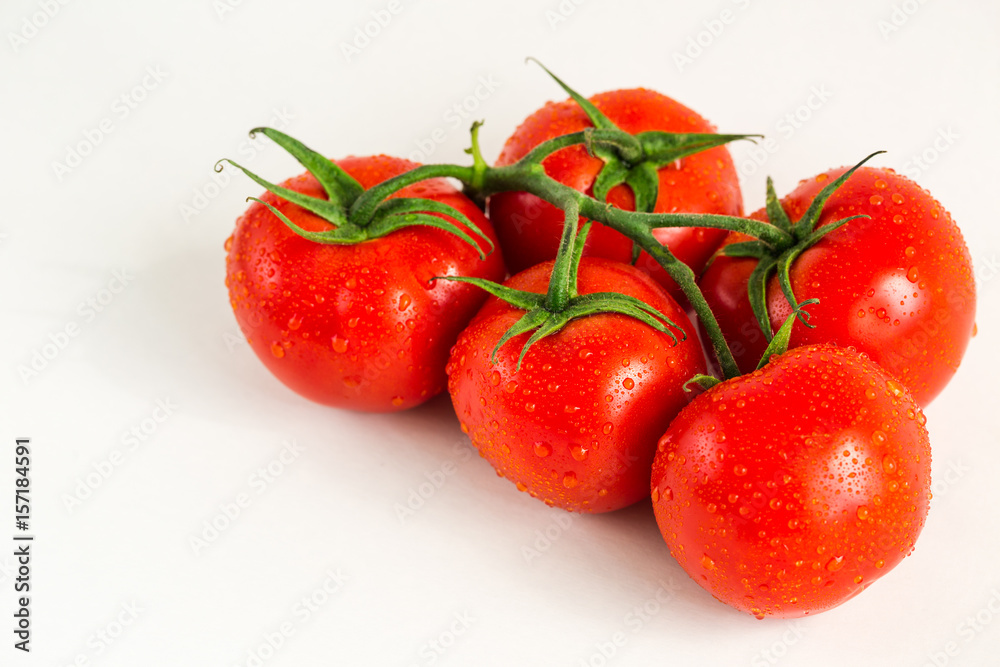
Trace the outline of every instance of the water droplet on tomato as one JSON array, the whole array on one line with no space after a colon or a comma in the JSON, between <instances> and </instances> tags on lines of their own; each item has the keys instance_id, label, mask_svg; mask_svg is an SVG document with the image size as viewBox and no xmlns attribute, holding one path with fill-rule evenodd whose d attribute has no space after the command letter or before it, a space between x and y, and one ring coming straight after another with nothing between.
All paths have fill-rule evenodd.
<instances>
[{"instance_id":1,"label":"water droplet on tomato","mask_svg":"<svg viewBox=\"0 0 1000 667\"><path fill-rule=\"evenodd\" d=\"M737 464L733 467L733 471L736 476L744 476L748 473L748 469L745 465L741 464Z\"/></svg>"},{"instance_id":2,"label":"water droplet on tomato","mask_svg":"<svg viewBox=\"0 0 1000 667\"><path fill-rule=\"evenodd\" d=\"M901 194L897 193L892 193L891 199L894 203L898 205L904 203L905 199Z\"/></svg>"},{"instance_id":3,"label":"water droplet on tomato","mask_svg":"<svg viewBox=\"0 0 1000 667\"><path fill-rule=\"evenodd\" d=\"M883 457L882 462L882 466L884 471L888 474L895 474L897 470L897 464L895 460L892 456L887 454Z\"/></svg>"},{"instance_id":4,"label":"water droplet on tomato","mask_svg":"<svg viewBox=\"0 0 1000 667\"><path fill-rule=\"evenodd\" d=\"M332 343L332 347L335 352L342 353L346 352L348 345L348 340L337 335L333 335L331 343Z\"/></svg>"},{"instance_id":5,"label":"water droplet on tomato","mask_svg":"<svg viewBox=\"0 0 1000 667\"><path fill-rule=\"evenodd\" d=\"M524 406L525 411L530 413L535 411L536 407L534 403L532 402L526 402Z\"/></svg>"},{"instance_id":6,"label":"water droplet on tomato","mask_svg":"<svg viewBox=\"0 0 1000 667\"><path fill-rule=\"evenodd\" d=\"M862 505L857 508L857 515L858 519L862 521L866 521L869 517L870 513L867 507Z\"/></svg>"},{"instance_id":7,"label":"water droplet on tomato","mask_svg":"<svg viewBox=\"0 0 1000 667\"><path fill-rule=\"evenodd\" d=\"M522 482L517 482L516 485L517 490L522 492L526 492L527 490L527 486Z\"/></svg>"},{"instance_id":8,"label":"water droplet on tomato","mask_svg":"<svg viewBox=\"0 0 1000 667\"><path fill-rule=\"evenodd\" d=\"M285 350L279 342L274 342L271 346L271 351L273 355L277 358L282 358L285 354Z\"/></svg>"},{"instance_id":9,"label":"water droplet on tomato","mask_svg":"<svg viewBox=\"0 0 1000 667\"><path fill-rule=\"evenodd\" d=\"M577 475L572 471L565 473L565 474L562 481L564 488L570 489L576 487L578 483Z\"/></svg>"},{"instance_id":10,"label":"water droplet on tomato","mask_svg":"<svg viewBox=\"0 0 1000 667\"><path fill-rule=\"evenodd\" d=\"M828 561L826 565L826 569L831 572L836 572L843 568L845 561L844 556L837 556L832 558Z\"/></svg>"},{"instance_id":11,"label":"water droplet on tomato","mask_svg":"<svg viewBox=\"0 0 1000 667\"><path fill-rule=\"evenodd\" d=\"M504 386L504 391L509 394L513 394L518 387L517 381L510 381Z\"/></svg>"},{"instance_id":12,"label":"water droplet on tomato","mask_svg":"<svg viewBox=\"0 0 1000 667\"><path fill-rule=\"evenodd\" d=\"M404 402L404 398L401 396L394 396L391 400L392 405L397 407L401 406Z\"/></svg>"},{"instance_id":13,"label":"water droplet on tomato","mask_svg":"<svg viewBox=\"0 0 1000 667\"><path fill-rule=\"evenodd\" d=\"M543 442L536 442L533 447L533 451L535 455L541 458L547 457L551 454L552 450L551 446Z\"/></svg>"},{"instance_id":14,"label":"water droplet on tomato","mask_svg":"<svg viewBox=\"0 0 1000 667\"><path fill-rule=\"evenodd\" d=\"M573 458L578 461L585 461L588 455L588 450L581 445L577 444L571 447L570 452Z\"/></svg>"},{"instance_id":15,"label":"water droplet on tomato","mask_svg":"<svg viewBox=\"0 0 1000 667\"><path fill-rule=\"evenodd\" d=\"M874 183L875 188L880 190L888 188L887 187L887 182L879 177Z\"/></svg>"},{"instance_id":16,"label":"water droplet on tomato","mask_svg":"<svg viewBox=\"0 0 1000 667\"><path fill-rule=\"evenodd\" d=\"M611 422L607 422L602 426L602 431L605 435L609 435L612 431L614 427L612 423Z\"/></svg>"},{"instance_id":17,"label":"water droplet on tomato","mask_svg":"<svg viewBox=\"0 0 1000 667\"><path fill-rule=\"evenodd\" d=\"M870 204L875 205L881 205L883 202L883 196L875 194L870 197L869 200Z\"/></svg>"},{"instance_id":18,"label":"water droplet on tomato","mask_svg":"<svg viewBox=\"0 0 1000 667\"><path fill-rule=\"evenodd\" d=\"M910 283L916 283L919 279L919 274L918 267L915 265L908 269L906 276Z\"/></svg>"},{"instance_id":19,"label":"water droplet on tomato","mask_svg":"<svg viewBox=\"0 0 1000 667\"><path fill-rule=\"evenodd\" d=\"M912 246L908 246L904 251L904 255L908 258L913 258L916 254L916 249Z\"/></svg>"},{"instance_id":20,"label":"water droplet on tomato","mask_svg":"<svg viewBox=\"0 0 1000 667\"><path fill-rule=\"evenodd\" d=\"M499 386L501 379L501 375L498 371L494 370L490 376L490 381L493 386Z\"/></svg>"},{"instance_id":21,"label":"water droplet on tomato","mask_svg":"<svg viewBox=\"0 0 1000 667\"><path fill-rule=\"evenodd\" d=\"M578 353L578 357L581 359L586 359L592 356L593 352L586 348L581 348Z\"/></svg>"},{"instance_id":22,"label":"water droplet on tomato","mask_svg":"<svg viewBox=\"0 0 1000 667\"><path fill-rule=\"evenodd\" d=\"M627 390L630 390L634 388L635 384L634 380L631 378L625 378L622 383L623 387Z\"/></svg>"},{"instance_id":23,"label":"water droplet on tomato","mask_svg":"<svg viewBox=\"0 0 1000 667\"><path fill-rule=\"evenodd\" d=\"M293 314L288 321L287 326L290 330L295 330L299 329L302 323L302 317L298 314Z\"/></svg>"},{"instance_id":24,"label":"water droplet on tomato","mask_svg":"<svg viewBox=\"0 0 1000 667\"><path fill-rule=\"evenodd\" d=\"M898 225L903 223L904 219L902 215L897 214L893 216L893 222Z\"/></svg>"},{"instance_id":25,"label":"water droplet on tomato","mask_svg":"<svg viewBox=\"0 0 1000 667\"><path fill-rule=\"evenodd\" d=\"M715 564L713 560L707 555L703 555L701 562L702 567L708 570L714 570Z\"/></svg>"}]
</instances>

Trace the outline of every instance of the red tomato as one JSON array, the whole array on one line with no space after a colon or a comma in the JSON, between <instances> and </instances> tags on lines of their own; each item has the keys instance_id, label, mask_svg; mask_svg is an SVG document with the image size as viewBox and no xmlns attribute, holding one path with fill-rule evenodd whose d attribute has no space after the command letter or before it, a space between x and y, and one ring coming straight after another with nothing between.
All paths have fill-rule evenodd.
<instances>
[{"instance_id":1,"label":"red tomato","mask_svg":"<svg viewBox=\"0 0 1000 667\"><path fill-rule=\"evenodd\" d=\"M727 148L721 146L685 158L660 170L656 212L682 212L742 215L742 201L737 175ZM523 191L493 195L489 202L489 213L503 246L506 260L513 273L555 257L563 226L563 211ZM715 128L698 114L668 97L647 89L628 89L597 94L589 100L623 131L633 134L646 131L697 133L714 132ZM572 99L558 103L549 103L527 118L507 141L497 162L498 166L511 165L545 140L586 129L592 126L584 111ZM698 274L727 233L723 230L697 228L659 229L653 234ZM590 195L603 161L588 154L583 145L563 149L549 156L543 163L547 174L558 181ZM632 242L620 233L601 225L594 225L587 240L584 253L626 262L631 262ZM646 253L642 253L636 266L651 275L681 303L686 303L680 290L666 272ZM607 201L620 209L635 210L633 191L626 185L617 185L608 193Z\"/></svg>"},{"instance_id":2,"label":"red tomato","mask_svg":"<svg viewBox=\"0 0 1000 667\"><path fill-rule=\"evenodd\" d=\"M579 267L578 293L617 291L634 297L655 308L684 329L688 338L675 345L670 337L637 320L617 314L599 314L572 320L560 331L535 343L528 351L518 372L517 361L529 333L514 337L498 350L495 364L489 361L493 348L504 333L523 315L523 311L492 297L459 338L448 363L449 390L464 431L499 474L547 504L573 511L604 512L627 506L649 495L649 472L657 439L677 412L688 402L681 385L694 375L704 371L704 359L693 328L684 311L649 277L628 265L597 258L584 258ZM538 293L545 293L553 263L547 262L514 276L506 284L511 288Z\"/></svg>"},{"instance_id":3,"label":"red tomato","mask_svg":"<svg viewBox=\"0 0 1000 667\"><path fill-rule=\"evenodd\" d=\"M458 275L500 280L506 274L499 247L482 262L474 248L448 232L425 226L404 228L379 238L352 245L320 244L298 236L260 203L254 203L236 223L236 230L227 241L227 285L236 317L253 350L275 376L298 393L319 403L365 411L393 411L413 407L441 392L445 386L444 368L451 345L485 299L485 293L469 284L431 279L441 275ZM470 200L440 179L402 189L396 196L424 197L452 205L495 241L495 234L483 214ZM345 158L337 163L366 189L419 165L389 156ZM268 192L262 198L308 232L330 229L330 223ZM325 199L326 194L313 176L304 174L284 183L284 187Z\"/></svg>"},{"instance_id":4,"label":"red tomato","mask_svg":"<svg viewBox=\"0 0 1000 667\"><path fill-rule=\"evenodd\" d=\"M674 420L659 443L652 474L652 495L656 519L672 554L691 577L721 601L757 616L798 617L832 608L855 596L901 561L911 551L925 521L930 493L930 447L923 414L908 391L863 355L830 344L798 348L776 357L762 370L719 384L698 397Z\"/></svg>"},{"instance_id":5,"label":"red tomato","mask_svg":"<svg viewBox=\"0 0 1000 667\"><path fill-rule=\"evenodd\" d=\"M930 194L911 181L889 169L862 167L827 200L817 227L851 215L867 214L871 219L855 219L826 236L794 262L789 276L796 299L818 298L820 303L808 307L814 329L796 323L789 346L828 342L861 351L909 388L919 405L925 406L939 393L955 373L974 330L976 294L971 259L961 233L949 214ZM743 373L754 370L767 344L752 312L747 294L747 282L756 260L717 255L699 282ZM803 182L781 202L792 221L799 219L821 188L847 170L840 167ZM772 328L775 332L792 312L775 277L771 278L766 293ZM747 238L734 232L724 245ZM750 217L760 220L768 220L763 209Z\"/></svg>"}]
</instances>

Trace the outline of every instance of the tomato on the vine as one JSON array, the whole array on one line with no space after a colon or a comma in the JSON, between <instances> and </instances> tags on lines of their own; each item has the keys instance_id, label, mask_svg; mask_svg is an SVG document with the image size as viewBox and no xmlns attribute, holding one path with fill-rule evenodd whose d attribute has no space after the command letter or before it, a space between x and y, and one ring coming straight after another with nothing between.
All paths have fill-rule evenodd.
<instances>
[{"instance_id":1,"label":"tomato on the vine","mask_svg":"<svg viewBox=\"0 0 1000 667\"><path fill-rule=\"evenodd\" d=\"M619 292L647 303L678 326L673 329L678 340L636 319L610 312L573 319L560 331L533 343L517 370L519 357L529 333L514 336L497 350L495 363L490 356L503 335L525 312L492 296L459 338L448 363L449 389L459 420L480 454L517 487L550 505L573 511L603 512L625 507L649 495L649 472L658 437L688 399L681 387L695 374L704 372L704 360L694 329L683 310L648 276L628 265L599 258L584 258L579 266L578 293ZM512 277L505 285L510 288L545 294L554 263L546 262Z\"/></svg>"},{"instance_id":2,"label":"tomato on the vine","mask_svg":"<svg viewBox=\"0 0 1000 667\"><path fill-rule=\"evenodd\" d=\"M726 146L719 146L688 156L658 170L659 184L654 211L742 215L742 201L737 174ZM489 214L499 236L509 268L514 273L555 257L563 225L563 213L556 207L526 192L505 192L489 197ZM712 125L689 108L657 92L639 88L606 92L593 96L589 100L617 126L629 134L651 131L679 133L714 133ZM511 165L544 141L593 127L586 113L573 99L557 103L550 102L527 118L507 140L496 166ZM592 196L595 180L604 163L580 145L560 149L542 162L547 174L556 180ZM654 231L656 238L670 248L676 257L699 273L726 234L724 230L697 228L665 228ZM609 228L596 224L587 241L584 254L631 262L633 241ZM635 265L652 276L683 304L683 294L665 271L644 252ZM605 200L620 209L635 210L635 199L629 186L620 183L610 190Z\"/></svg>"},{"instance_id":3,"label":"tomato on the vine","mask_svg":"<svg viewBox=\"0 0 1000 667\"><path fill-rule=\"evenodd\" d=\"M365 411L396 411L416 406L444 390L446 379L444 369L450 347L487 296L473 285L433 279L437 276L470 276L499 280L506 274L499 247L482 260L475 248L452 233L428 226L412 226L352 245L323 244L299 236L261 202L254 202L240 219L227 243L227 286L236 317L254 352L274 375L297 393L323 404ZM479 227L496 244L495 234L482 212L469 199L439 178L405 188L393 197L419 197L450 205ZM392 156L351 157L334 162L366 189L419 165ZM262 199L308 233L331 229L330 222L269 192ZM327 195L315 177L308 172L281 184L285 187L323 200ZM483 240L475 240L484 252L491 250Z\"/></svg>"},{"instance_id":4,"label":"tomato on the vine","mask_svg":"<svg viewBox=\"0 0 1000 667\"><path fill-rule=\"evenodd\" d=\"M930 493L930 448L923 414L909 392L864 355L832 345L811 345L776 356L761 370L718 384L694 400L674 420L659 443L652 474L652 496L656 519L672 554L691 577L721 601L757 616L795 617L823 611L849 600L899 563L912 549L926 517Z\"/></svg>"},{"instance_id":5,"label":"tomato on the vine","mask_svg":"<svg viewBox=\"0 0 1000 667\"><path fill-rule=\"evenodd\" d=\"M789 347L826 342L858 348L907 387L920 405L925 406L940 392L955 373L974 332L976 293L971 259L961 233L951 216L926 190L890 169L861 167L826 201L818 222L819 228L845 216L863 214L871 217L853 219L804 251L791 266L789 276L794 297L800 300L815 298L820 302L809 309L808 326L795 326ZM757 263L753 258L725 256L725 247L748 239L734 232L726 240L699 282L743 373L755 369L767 344L748 299L748 280ZM847 170L840 167L801 182L780 204L793 222L802 216L820 190ZM775 275L767 282L766 305L774 331L793 312ZM757 220L768 221L765 208L749 216Z\"/></svg>"}]
</instances>

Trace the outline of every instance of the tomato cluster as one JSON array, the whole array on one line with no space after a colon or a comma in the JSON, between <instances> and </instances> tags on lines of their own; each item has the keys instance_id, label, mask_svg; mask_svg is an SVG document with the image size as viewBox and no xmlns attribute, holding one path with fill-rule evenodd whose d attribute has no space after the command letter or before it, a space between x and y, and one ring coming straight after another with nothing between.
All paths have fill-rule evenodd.
<instances>
[{"instance_id":1,"label":"tomato cluster","mask_svg":"<svg viewBox=\"0 0 1000 667\"><path fill-rule=\"evenodd\" d=\"M342 408L385 412L411 408L448 389L462 430L499 475L548 505L575 512L610 512L650 497L661 532L674 557L692 578L720 600L759 617L804 615L829 609L856 595L910 553L926 517L930 495L930 446L922 410L953 377L975 329L975 288L969 252L951 216L928 192L890 169L858 166L831 170L806 180L780 201L769 181L767 207L744 218L738 180L725 142L748 135L716 135L708 121L666 96L645 89L619 90L584 99L558 80L572 99L539 108L511 135L495 167L481 160L473 126L473 167L419 165L386 155L330 161L283 134L263 129L308 168L306 173L276 186L243 169L269 191L240 218L227 243L227 287L237 320L258 357L289 388L314 401ZM440 177L462 180L465 194Z\"/></svg>"}]
</instances>

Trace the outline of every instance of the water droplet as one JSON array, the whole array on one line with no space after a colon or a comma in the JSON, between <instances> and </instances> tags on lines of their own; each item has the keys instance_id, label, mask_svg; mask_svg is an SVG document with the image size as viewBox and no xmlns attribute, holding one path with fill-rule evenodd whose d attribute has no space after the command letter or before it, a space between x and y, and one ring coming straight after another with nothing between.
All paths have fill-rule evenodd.
<instances>
[{"instance_id":1,"label":"water droplet","mask_svg":"<svg viewBox=\"0 0 1000 667\"><path fill-rule=\"evenodd\" d=\"M335 352L342 353L346 352L348 345L348 340L339 336L335 335L332 339L332 347Z\"/></svg>"},{"instance_id":2,"label":"water droplet","mask_svg":"<svg viewBox=\"0 0 1000 667\"><path fill-rule=\"evenodd\" d=\"M526 402L524 406L525 411L530 413L535 411L536 407L534 403L532 402Z\"/></svg>"},{"instance_id":3,"label":"water droplet","mask_svg":"<svg viewBox=\"0 0 1000 667\"><path fill-rule=\"evenodd\" d=\"M875 399L876 395L876 392L870 387L866 389L865 393L866 397L870 400Z\"/></svg>"},{"instance_id":4,"label":"water droplet","mask_svg":"<svg viewBox=\"0 0 1000 667\"><path fill-rule=\"evenodd\" d=\"M912 246L908 246L904 251L904 255L908 258L913 258L916 254L916 249Z\"/></svg>"},{"instance_id":5,"label":"water droplet","mask_svg":"<svg viewBox=\"0 0 1000 667\"><path fill-rule=\"evenodd\" d=\"M559 383L554 382L550 382L547 387L548 391L552 393L554 393L558 391L560 387Z\"/></svg>"},{"instance_id":6,"label":"water droplet","mask_svg":"<svg viewBox=\"0 0 1000 667\"><path fill-rule=\"evenodd\" d=\"M876 569L880 569L884 567L885 563L884 560L880 559L876 561L874 565L875 565Z\"/></svg>"},{"instance_id":7,"label":"water droplet","mask_svg":"<svg viewBox=\"0 0 1000 667\"><path fill-rule=\"evenodd\" d=\"M891 199L894 203L898 205L904 203L905 199L901 194L897 193L892 193Z\"/></svg>"},{"instance_id":8,"label":"water droplet","mask_svg":"<svg viewBox=\"0 0 1000 667\"><path fill-rule=\"evenodd\" d=\"M573 488L578 485L578 480L576 474L571 471L564 474L562 482L564 487L568 489Z\"/></svg>"},{"instance_id":9,"label":"water droplet","mask_svg":"<svg viewBox=\"0 0 1000 667\"><path fill-rule=\"evenodd\" d=\"M748 473L748 468L742 464L737 464L733 467L733 471L736 476L744 476Z\"/></svg>"},{"instance_id":10,"label":"water droplet","mask_svg":"<svg viewBox=\"0 0 1000 667\"><path fill-rule=\"evenodd\" d=\"M527 491L527 487L525 484L521 482L517 482L516 485L517 490L522 492L526 492Z\"/></svg>"},{"instance_id":11,"label":"water droplet","mask_svg":"<svg viewBox=\"0 0 1000 667\"><path fill-rule=\"evenodd\" d=\"M397 407L401 406L404 402L404 398L401 396L394 396L391 400L392 405Z\"/></svg>"},{"instance_id":12,"label":"water droplet","mask_svg":"<svg viewBox=\"0 0 1000 667\"><path fill-rule=\"evenodd\" d=\"M355 289L357 286L357 281L354 276L350 276L344 283L347 289Z\"/></svg>"},{"instance_id":13,"label":"water droplet","mask_svg":"<svg viewBox=\"0 0 1000 667\"><path fill-rule=\"evenodd\" d=\"M888 188L887 187L887 182L879 177L874 183L875 188L880 190Z\"/></svg>"},{"instance_id":14,"label":"water droplet","mask_svg":"<svg viewBox=\"0 0 1000 667\"><path fill-rule=\"evenodd\" d=\"M769 503L769 505L772 510L776 510L780 509L782 503L780 499L776 498L772 498Z\"/></svg>"},{"instance_id":15,"label":"water droplet","mask_svg":"<svg viewBox=\"0 0 1000 667\"><path fill-rule=\"evenodd\" d=\"M551 454L552 450L551 446L543 442L536 442L533 447L534 454L539 457L542 458L548 457Z\"/></svg>"},{"instance_id":16,"label":"water droplet","mask_svg":"<svg viewBox=\"0 0 1000 667\"><path fill-rule=\"evenodd\" d=\"M491 374L490 379L492 385L497 386L501 383L501 375L498 371L494 370Z\"/></svg>"},{"instance_id":17,"label":"water droplet","mask_svg":"<svg viewBox=\"0 0 1000 667\"><path fill-rule=\"evenodd\" d=\"M875 194L870 197L869 200L870 204L875 205L881 205L883 202L883 196Z\"/></svg>"},{"instance_id":18,"label":"water droplet","mask_svg":"<svg viewBox=\"0 0 1000 667\"><path fill-rule=\"evenodd\" d=\"M893 216L893 223L899 225L903 223L904 219L902 215L897 214Z\"/></svg>"},{"instance_id":19,"label":"water droplet","mask_svg":"<svg viewBox=\"0 0 1000 667\"><path fill-rule=\"evenodd\" d=\"M586 359L592 356L593 352L586 348L581 348L578 353L578 357L581 359Z\"/></svg>"},{"instance_id":20,"label":"water droplet","mask_svg":"<svg viewBox=\"0 0 1000 667\"><path fill-rule=\"evenodd\" d=\"M399 296L398 305L398 310L402 311L406 310L409 306L412 300L408 294L403 294Z\"/></svg>"},{"instance_id":21,"label":"water droplet","mask_svg":"<svg viewBox=\"0 0 1000 667\"><path fill-rule=\"evenodd\" d=\"M577 444L571 447L570 452L573 458L578 461L585 461L588 455L588 450L581 445Z\"/></svg>"},{"instance_id":22,"label":"water droplet","mask_svg":"<svg viewBox=\"0 0 1000 667\"><path fill-rule=\"evenodd\" d=\"M715 513L717 510L717 505L714 503L707 503L705 507L706 511L707 512L711 514L711 513Z\"/></svg>"},{"instance_id":23,"label":"water droplet","mask_svg":"<svg viewBox=\"0 0 1000 667\"><path fill-rule=\"evenodd\" d=\"M887 438L886 434L880 430L874 430L871 436L872 442L877 446L881 446L886 442Z\"/></svg>"},{"instance_id":24,"label":"water droplet","mask_svg":"<svg viewBox=\"0 0 1000 667\"><path fill-rule=\"evenodd\" d=\"M908 269L906 276L910 283L916 283L919 279L919 274L918 267L915 265Z\"/></svg>"},{"instance_id":25,"label":"water droplet","mask_svg":"<svg viewBox=\"0 0 1000 667\"><path fill-rule=\"evenodd\" d=\"M876 317L880 319L884 319L886 316L886 311L884 308L880 308L875 313Z\"/></svg>"},{"instance_id":26,"label":"water droplet","mask_svg":"<svg viewBox=\"0 0 1000 667\"><path fill-rule=\"evenodd\" d=\"M271 351L273 355L277 358L281 358L285 355L285 351L279 342L274 342L271 346Z\"/></svg>"},{"instance_id":27,"label":"water droplet","mask_svg":"<svg viewBox=\"0 0 1000 667\"><path fill-rule=\"evenodd\" d=\"M865 521L869 518L870 514L869 510L866 506L862 505L857 508L857 516L860 521Z\"/></svg>"},{"instance_id":28,"label":"water droplet","mask_svg":"<svg viewBox=\"0 0 1000 667\"><path fill-rule=\"evenodd\" d=\"M609 435L612 431L614 427L612 423L611 422L607 422L602 426L602 431L605 435Z\"/></svg>"},{"instance_id":29,"label":"water droplet","mask_svg":"<svg viewBox=\"0 0 1000 667\"><path fill-rule=\"evenodd\" d=\"M895 474L897 470L897 464L895 460L892 456L887 454L883 457L882 462L882 466L884 471L888 474Z\"/></svg>"},{"instance_id":30,"label":"water droplet","mask_svg":"<svg viewBox=\"0 0 1000 667\"><path fill-rule=\"evenodd\" d=\"M627 390L630 390L634 388L635 384L634 380L631 378L625 378L622 383L623 387Z\"/></svg>"},{"instance_id":31,"label":"water droplet","mask_svg":"<svg viewBox=\"0 0 1000 667\"><path fill-rule=\"evenodd\" d=\"M846 559L842 556L832 557L826 564L826 569L831 572L836 572L843 568Z\"/></svg>"},{"instance_id":32,"label":"water droplet","mask_svg":"<svg viewBox=\"0 0 1000 667\"><path fill-rule=\"evenodd\" d=\"M701 566L708 570L714 570L715 564L713 560L707 555L703 555L701 562Z\"/></svg>"},{"instance_id":33,"label":"water droplet","mask_svg":"<svg viewBox=\"0 0 1000 667\"><path fill-rule=\"evenodd\" d=\"M899 398L903 396L905 391L902 385L895 381L896 380L889 379L886 384L887 387L890 391L894 397Z\"/></svg>"},{"instance_id":34,"label":"water droplet","mask_svg":"<svg viewBox=\"0 0 1000 667\"><path fill-rule=\"evenodd\" d=\"M518 387L517 381L509 381L504 387L504 391L509 394L513 394Z\"/></svg>"}]
</instances>

